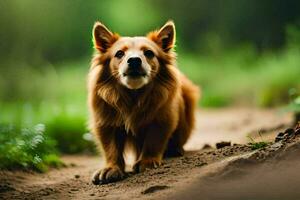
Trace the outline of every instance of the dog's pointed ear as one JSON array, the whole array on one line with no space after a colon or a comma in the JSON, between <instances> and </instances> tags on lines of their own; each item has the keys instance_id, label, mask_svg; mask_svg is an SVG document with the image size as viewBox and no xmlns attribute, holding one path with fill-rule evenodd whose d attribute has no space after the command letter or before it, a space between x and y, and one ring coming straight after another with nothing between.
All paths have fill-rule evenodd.
<instances>
[{"instance_id":1,"label":"dog's pointed ear","mask_svg":"<svg viewBox=\"0 0 300 200\"><path fill-rule=\"evenodd\" d=\"M119 36L118 35L111 32L106 26L99 22L97 22L94 24L93 31L93 38L94 48L98 50L102 53L104 53L108 50L107 49L111 47L113 43L117 40Z\"/></svg>"},{"instance_id":2,"label":"dog's pointed ear","mask_svg":"<svg viewBox=\"0 0 300 200\"><path fill-rule=\"evenodd\" d=\"M148 34L148 38L149 38L155 42L166 52L167 52L175 46L176 35L175 26L174 22L170 20L165 25L160 28L160 30L152 32Z\"/></svg>"}]
</instances>

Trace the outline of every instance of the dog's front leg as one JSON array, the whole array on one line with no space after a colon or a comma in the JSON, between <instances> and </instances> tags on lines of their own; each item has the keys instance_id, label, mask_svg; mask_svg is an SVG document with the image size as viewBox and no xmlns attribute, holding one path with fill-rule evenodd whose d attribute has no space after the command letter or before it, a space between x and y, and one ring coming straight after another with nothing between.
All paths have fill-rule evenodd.
<instances>
[{"instance_id":1,"label":"dog's front leg","mask_svg":"<svg viewBox=\"0 0 300 200\"><path fill-rule=\"evenodd\" d=\"M147 127L146 128L144 134L144 140L142 145L140 154L133 168L135 172L141 172L145 170L147 168L155 168L161 165L162 160L164 152L166 148L171 132L170 127L166 126L166 124L160 123L153 123Z\"/></svg>"},{"instance_id":2,"label":"dog's front leg","mask_svg":"<svg viewBox=\"0 0 300 200\"><path fill-rule=\"evenodd\" d=\"M100 142L102 148L102 152L104 155L106 163L104 168L97 170L94 174L91 181L95 184L103 184L117 181L123 179L125 176L124 167L125 169L125 164L123 154L124 146L126 135L122 129L117 127L97 127L95 131L96 135Z\"/></svg>"}]
</instances>

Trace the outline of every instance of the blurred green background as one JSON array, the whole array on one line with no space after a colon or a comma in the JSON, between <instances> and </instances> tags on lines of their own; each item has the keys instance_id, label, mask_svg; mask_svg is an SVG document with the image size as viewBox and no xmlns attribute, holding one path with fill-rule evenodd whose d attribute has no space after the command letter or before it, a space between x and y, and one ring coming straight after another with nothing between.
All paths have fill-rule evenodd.
<instances>
[{"instance_id":1,"label":"blurred green background","mask_svg":"<svg viewBox=\"0 0 300 200\"><path fill-rule=\"evenodd\" d=\"M200 105L204 107L239 106L252 106L271 107L283 105L299 94L300 80L300 1L290 0L283 1L279 0L196 0L175 1L171 0L106 0L101 1L91 0L87 1L81 0L0 0L0 140L1 160L6 160L2 166L38 166L45 161L45 155L62 153L77 153L94 150L87 128L86 80L90 59L93 52L91 33L94 21L100 20L112 30L123 35L142 35L161 26L169 19L175 20L177 31L177 48L179 68L196 83L202 87L203 93ZM34 147L27 149L34 142L48 146L51 151L43 155L41 148ZM28 158L25 162L18 159L25 156L19 152L25 153ZM37 132L36 128L41 126L45 127ZM36 139L38 132L41 136Z\"/></svg>"}]
</instances>

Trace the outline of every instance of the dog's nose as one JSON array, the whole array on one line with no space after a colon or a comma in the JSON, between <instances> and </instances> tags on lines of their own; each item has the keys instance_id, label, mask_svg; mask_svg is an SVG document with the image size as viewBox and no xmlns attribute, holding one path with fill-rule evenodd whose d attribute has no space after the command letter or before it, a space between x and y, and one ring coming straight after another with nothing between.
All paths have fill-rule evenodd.
<instances>
[{"instance_id":1,"label":"dog's nose","mask_svg":"<svg viewBox=\"0 0 300 200\"><path fill-rule=\"evenodd\" d=\"M137 68L141 66L142 62L142 60L138 57L132 57L128 59L127 62L129 67L132 68Z\"/></svg>"}]
</instances>

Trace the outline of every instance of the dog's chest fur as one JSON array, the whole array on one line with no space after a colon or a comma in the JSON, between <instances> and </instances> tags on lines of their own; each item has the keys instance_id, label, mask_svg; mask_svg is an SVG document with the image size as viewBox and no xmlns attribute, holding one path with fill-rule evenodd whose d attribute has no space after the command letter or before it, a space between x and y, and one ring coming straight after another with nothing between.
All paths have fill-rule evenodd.
<instances>
[{"instance_id":1,"label":"dog's chest fur","mask_svg":"<svg viewBox=\"0 0 300 200\"><path fill-rule=\"evenodd\" d=\"M97 107L98 112L100 116L98 123L105 124L109 124L112 126L125 127L125 130L128 132L136 133L139 128L158 117L160 108L171 98L176 90L170 92L167 88L162 85L157 84L155 85L150 85L146 87L139 90L129 91L131 90L121 89L112 85L109 86L105 85L100 86L97 90L98 96L95 107Z\"/></svg>"}]
</instances>

